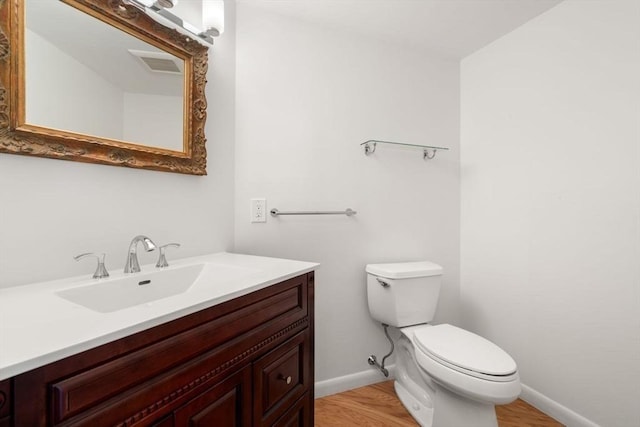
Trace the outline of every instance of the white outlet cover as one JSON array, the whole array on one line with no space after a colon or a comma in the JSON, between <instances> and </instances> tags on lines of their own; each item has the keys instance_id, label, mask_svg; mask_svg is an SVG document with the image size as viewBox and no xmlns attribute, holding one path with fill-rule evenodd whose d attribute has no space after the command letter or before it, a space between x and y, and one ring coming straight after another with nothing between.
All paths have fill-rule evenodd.
<instances>
[{"instance_id":1,"label":"white outlet cover","mask_svg":"<svg viewBox=\"0 0 640 427\"><path fill-rule=\"evenodd\" d=\"M267 218L266 205L266 198L252 198L250 205L250 217L252 223L262 223L266 222Z\"/></svg>"}]
</instances>

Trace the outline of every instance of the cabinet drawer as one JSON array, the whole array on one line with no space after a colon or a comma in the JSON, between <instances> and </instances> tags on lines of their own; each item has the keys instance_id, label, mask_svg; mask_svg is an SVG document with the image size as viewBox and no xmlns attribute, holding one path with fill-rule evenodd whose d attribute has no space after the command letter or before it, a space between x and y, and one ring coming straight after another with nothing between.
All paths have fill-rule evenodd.
<instances>
[{"instance_id":1,"label":"cabinet drawer","mask_svg":"<svg viewBox=\"0 0 640 427\"><path fill-rule=\"evenodd\" d=\"M310 350L309 331L307 330L299 334L264 356L254 363L254 420L256 425L270 425L298 399L304 394L309 385L310 371L309 354Z\"/></svg>"}]
</instances>

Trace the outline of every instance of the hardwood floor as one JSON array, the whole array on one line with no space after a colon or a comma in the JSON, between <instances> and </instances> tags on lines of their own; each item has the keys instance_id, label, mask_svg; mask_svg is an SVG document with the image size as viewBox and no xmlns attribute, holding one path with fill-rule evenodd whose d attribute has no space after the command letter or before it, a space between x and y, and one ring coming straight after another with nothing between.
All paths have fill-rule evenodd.
<instances>
[{"instance_id":1,"label":"hardwood floor","mask_svg":"<svg viewBox=\"0 0 640 427\"><path fill-rule=\"evenodd\" d=\"M393 387L393 380L375 384L315 400L315 427L414 427L418 425L409 414L396 396ZM496 407L499 427L561 427L561 424L520 399L511 404Z\"/></svg>"}]
</instances>

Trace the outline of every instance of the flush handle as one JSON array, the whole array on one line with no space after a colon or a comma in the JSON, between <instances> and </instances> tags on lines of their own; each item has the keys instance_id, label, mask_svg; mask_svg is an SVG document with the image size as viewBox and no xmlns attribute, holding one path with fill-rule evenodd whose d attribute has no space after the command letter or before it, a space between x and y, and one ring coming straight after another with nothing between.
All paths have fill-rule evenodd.
<instances>
[{"instance_id":1,"label":"flush handle","mask_svg":"<svg viewBox=\"0 0 640 427\"><path fill-rule=\"evenodd\" d=\"M390 285L389 283L384 281L379 278L376 278L378 282L383 288L387 288L391 286Z\"/></svg>"}]
</instances>

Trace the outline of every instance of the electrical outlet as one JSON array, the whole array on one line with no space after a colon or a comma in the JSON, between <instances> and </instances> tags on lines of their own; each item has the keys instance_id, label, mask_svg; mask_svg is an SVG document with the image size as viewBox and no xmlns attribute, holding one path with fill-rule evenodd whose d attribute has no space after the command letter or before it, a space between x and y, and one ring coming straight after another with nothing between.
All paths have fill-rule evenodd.
<instances>
[{"instance_id":1,"label":"electrical outlet","mask_svg":"<svg viewBox=\"0 0 640 427\"><path fill-rule=\"evenodd\" d=\"M266 222L266 198L255 198L251 200L251 222L253 223Z\"/></svg>"}]
</instances>

